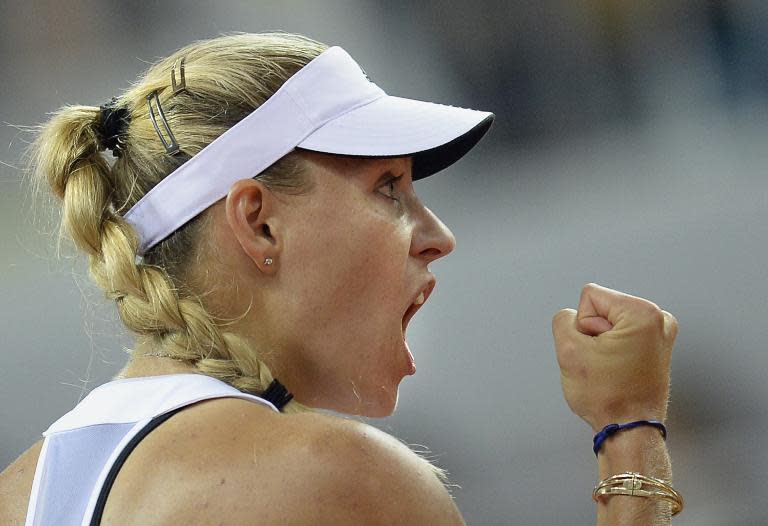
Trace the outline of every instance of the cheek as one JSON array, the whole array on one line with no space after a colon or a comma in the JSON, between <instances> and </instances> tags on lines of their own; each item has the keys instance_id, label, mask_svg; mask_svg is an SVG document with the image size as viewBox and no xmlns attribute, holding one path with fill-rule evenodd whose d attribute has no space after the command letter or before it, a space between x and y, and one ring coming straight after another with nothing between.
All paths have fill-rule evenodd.
<instances>
[{"instance_id":1,"label":"cheek","mask_svg":"<svg viewBox=\"0 0 768 526\"><path fill-rule=\"evenodd\" d=\"M341 344L349 345L369 334L373 337L380 337L384 330L392 331L393 319L399 316L398 312L405 300L407 293L404 289L408 251L406 246L390 232L372 231L359 228L347 230L346 235L331 234L315 239L314 256L308 254L303 269L297 269L301 274L299 278L303 285L296 297L306 299L302 314L310 319L313 331L320 331L322 337L331 338ZM389 238L381 237L386 232Z\"/></svg>"},{"instance_id":2,"label":"cheek","mask_svg":"<svg viewBox=\"0 0 768 526\"><path fill-rule=\"evenodd\" d=\"M409 242L401 224L394 214L365 205L367 207L351 207L343 214L326 215L315 218L313 231L305 233L301 249L307 287L317 286L324 293L323 298L333 307L370 302L378 298L384 299L380 294L391 289L393 285L401 287L405 280L406 265L408 260Z\"/></svg>"},{"instance_id":3,"label":"cheek","mask_svg":"<svg viewBox=\"0 0 768 526\"><path fill-rule=\"evenodd\" d=\"M359 320L373 322L389 314L398 305L403 302L405 275L408 253L395 238L364 234L349 238L340 251L336 253L332 263L336 265L332 271L333 280L327 281L329 306L350 320Z\"/></svg>"}]
</instances>

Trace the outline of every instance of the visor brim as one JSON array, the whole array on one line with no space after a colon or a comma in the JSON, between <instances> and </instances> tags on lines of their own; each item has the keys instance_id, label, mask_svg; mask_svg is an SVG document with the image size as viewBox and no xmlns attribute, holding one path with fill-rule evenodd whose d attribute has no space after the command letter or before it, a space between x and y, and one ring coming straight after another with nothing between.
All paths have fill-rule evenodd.
<instances>
[{"instance_id":1,"label":"visor brim","mask_svg":"<svg viewBox=\"0 0 768 526\"><path fill-rule=\"evenodd\" d=\"M384 157L413 156L413 180L418 180L438 172L456 162L473 148L489 129L494 119L493 113L386 95L335 118L316 130L296 146L305 149L325 153L365 157Z\"/></svg>"}]
</instances>

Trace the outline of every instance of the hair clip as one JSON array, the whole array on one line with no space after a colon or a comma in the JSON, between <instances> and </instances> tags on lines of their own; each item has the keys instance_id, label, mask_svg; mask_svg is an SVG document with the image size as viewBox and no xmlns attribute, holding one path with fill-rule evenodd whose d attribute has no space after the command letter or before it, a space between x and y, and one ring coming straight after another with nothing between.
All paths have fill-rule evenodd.
<instances>
[{"instance_id":1,"label":"hair clip","mask_svg":"<svg viewBox=\"0 0 768 526\"><path fill-rule=\"evenodd\" d=\"M180 151L180 148L169 126L161 106L157 90L155 90L146 97L150 118L155 129L168 154L174 155ZM153 98L166 132L171 142L168 142L160 131L152 105Z\"/></svg>"},{"instance_id":2,"label":"hair clip","mask_svg":"<svg viewBox=\"0 0 768 526\"><path fill-rule=\"evenodd\" d=\"M100 110L99 118L97 128L97 132L99 139L99 148L101 151L108 149L112 151L113 157L121 157L121 152L124 142L121 136L125 133L130 121L130 114L128 110L125 106L118 107L116 97L114 97L108 102L99 106Z\"/></svg>"},{"instance_id":3,"label":"hair clip","mask_svg":"<svg viewBox=\"0 0 768 526\"><path fill-rule=\"evenodd\" d=\"M268 387L260 396L262 398L272 403L276 408L282 412L283 407L294 397L277 379L273 379L273 380Z\"/></svg>"},{"instance_id":4,"label":"hair clip","mask_svg":"<svg viewBox=\"0 0 768 526\"><path fill-rule=\"evenodd\" d=\"M171 72L171 78L172 90L174 95L178 94L184 91L186 91L185 72L184 66L186 58L182 57L179 64L179 68L180 80L177 86L175 71L176 67L176 62L173 66Z\"/></svg>"}]
</instances>

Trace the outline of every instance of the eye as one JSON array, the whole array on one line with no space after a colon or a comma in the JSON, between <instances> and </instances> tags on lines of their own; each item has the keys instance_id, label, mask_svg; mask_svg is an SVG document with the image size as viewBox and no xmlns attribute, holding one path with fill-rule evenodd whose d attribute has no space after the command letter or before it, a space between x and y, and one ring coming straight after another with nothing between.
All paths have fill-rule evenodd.
<instances>
[{"instance_id":1,"label":"eye","mask_svg":"<svg viewBox=\"0 0 768 526\"><path fill-rule=\"evenodd\" d=\"M403 176L401 176L390 178L387 182L382 185L382 187L391 187L391 193L394 194L396 189L396 184ZM383 194L387 197L397 202L401 200L393 195Z\"/></svg>"}]
</instances>

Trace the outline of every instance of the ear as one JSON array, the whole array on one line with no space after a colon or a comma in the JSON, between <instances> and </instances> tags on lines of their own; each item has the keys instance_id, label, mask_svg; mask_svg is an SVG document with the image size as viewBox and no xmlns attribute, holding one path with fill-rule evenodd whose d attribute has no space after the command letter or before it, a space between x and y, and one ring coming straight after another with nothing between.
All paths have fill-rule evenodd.
<instances>
[{"instance_id":1,"label":"ear","mask_svg":"<svg viewBox=\"0 0 768 526\"><path fill-rule=\"evenodd\" d=\"M276 236L276 229L275 206L278 202L273 193L262 183L253 179L243 179L235 182L231 187L226 198L225 207L225 213L228 224L243 250L253 261L256 266L263 272L269 274L274 272L281 248L280 244ZM274 262L270 265L264 264L267 258L271 258Z\"/></svg>"}]
</instances>

